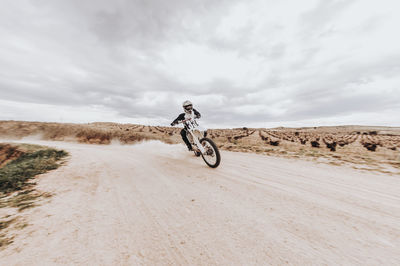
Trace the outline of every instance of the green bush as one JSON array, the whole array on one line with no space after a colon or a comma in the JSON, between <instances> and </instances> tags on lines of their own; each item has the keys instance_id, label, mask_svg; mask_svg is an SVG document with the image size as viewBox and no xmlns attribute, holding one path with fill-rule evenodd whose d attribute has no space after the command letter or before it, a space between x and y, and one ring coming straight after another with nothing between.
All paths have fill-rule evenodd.
<instances>
[{"instance_id":1,"label":"green bush","mask_svg":"<svg viewBox=\"0 0 400 266\"><path fill-rule=\"evenodd\" d=\"M6 193L15 191L20 190L27 185L27 181L37 175L58 168L59 164L58 161L69 154L65 151L52 149L44 149L34 152L30 153L26 153L14 160L10 162L0 169L0 192Z\"/></svg>"}]
</instances>

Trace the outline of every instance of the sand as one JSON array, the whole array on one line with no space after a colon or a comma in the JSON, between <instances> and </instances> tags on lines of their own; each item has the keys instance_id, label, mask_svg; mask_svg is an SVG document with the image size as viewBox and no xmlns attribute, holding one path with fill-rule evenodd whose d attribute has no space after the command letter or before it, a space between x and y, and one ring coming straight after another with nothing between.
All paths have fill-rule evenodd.
<instances>
[{"instance_id":1,"label":"sand","mask_svg":"<svg viewBox=\"0 0 400 266\"><path fill-rule=\"evenodd\" d=\"M299 160L273 157L245 153L223 152L221 165L216 169L208 168L201 159L185 151L184 145L169 145L154 141L136 145L91 145L60 142L30 141L36 143L64 149L72 154L67 164L38 178L38 189L54 193L51 201L21 213L30 225L15 233L15 241L0 252L0 265L35 265L58 264L93 265L323 265L400 265L400 176L389 175Z\"/></svg>"}]
</instances>

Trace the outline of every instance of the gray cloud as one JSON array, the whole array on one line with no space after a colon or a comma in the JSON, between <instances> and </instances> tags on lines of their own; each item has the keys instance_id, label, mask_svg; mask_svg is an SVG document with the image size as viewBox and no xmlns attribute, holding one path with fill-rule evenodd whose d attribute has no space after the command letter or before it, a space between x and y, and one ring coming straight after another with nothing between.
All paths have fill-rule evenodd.
<instances>
[{"instance_id":1,"label":"gray cloud","mask_svg":"<svg viewBox=\"0 0 400 266\"><path fill-rule=\"evenodd\" d=\"M204 119L214 125L231 125L264 124L273 121L288 121L337 117L356 113L361 115L388 110L399 110L400 60L399 41L387 32L394 27L393 18L385 14L390 8L378 12L371 8L364 10L363 16L353 23L355 13L350 9L359 7L358 1L324 1L303 3L297 13L291 10L290 17L285 17L287 11L295 2L236 1L188 0L114 1L103 0L95 1L5 0L0 13L0 100L18 103L46 104L62 108L80 108L93 106L114 111L116 119L147 118L151 121L165 121L175 116L181 101L187 98L193 99L204 114ZM69 121L80 121L78 117L70 116ZM249 10L235 14L245 6ZM13 119L11 110L8 116L2 119Z\"/></svg>"},{"instance_id":2,"label":"gray cloud","mask_svg":"<svg viewBox=\"0 0 400 266\"><path fill-rule=\"evenodd\" d=\"M322 34L326 34L333 31L331 27L334 26L335 21L338 21L338 16L356 2L356 0L319 0L316 6L301 15L300 18L305 29L308 38L315 32L320 35ZM324 33L317 32L322 30ZM328 25L332 23L333 25Z\"/></svg>"}]
</instances>

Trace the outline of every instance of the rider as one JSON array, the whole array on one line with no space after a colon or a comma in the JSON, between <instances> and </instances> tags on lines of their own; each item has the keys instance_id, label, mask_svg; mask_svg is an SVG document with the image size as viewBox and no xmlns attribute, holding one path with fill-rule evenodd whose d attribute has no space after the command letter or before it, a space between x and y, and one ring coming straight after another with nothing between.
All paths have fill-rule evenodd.
<instances>
[{"instance_id":1,"label":"rider","mask_svg":"<svg viewBox=\"0 0 400 266\"><path fill-rule=\"evenodd\" d=\"M172 127L180 121L186 120L191 118L192 119L196 118L197 119L201 117L201 115L197 110L193 108L193 104L188 100L185 100L182 105L185 113L181 113L171 124ZM187 146L189 151L192 151L192 146L187 137L187 133L185 128L183 128L180 133L182 137L183 140Z\"/></svg>"}]
</instances>

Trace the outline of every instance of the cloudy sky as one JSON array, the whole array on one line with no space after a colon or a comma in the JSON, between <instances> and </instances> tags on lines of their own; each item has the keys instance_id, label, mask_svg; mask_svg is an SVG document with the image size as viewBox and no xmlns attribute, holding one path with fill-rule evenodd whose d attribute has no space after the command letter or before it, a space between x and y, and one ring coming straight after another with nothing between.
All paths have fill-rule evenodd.
<instances>
[{"instance_id":1,"label":"cloudy sky","mask_svg":"<svg viewBox=\"0 0 400 266\"><path fill-rule=\"evenodd\" d=\"M181 103L188 98L203 115L203 122L210 127L256 126L261 127L357 124L400 126L400 21L398 0L218 0L0 0L0 120L24 120L70 122L114 121L167 126L181 111Z\"/></svg>"}]
</instances>

